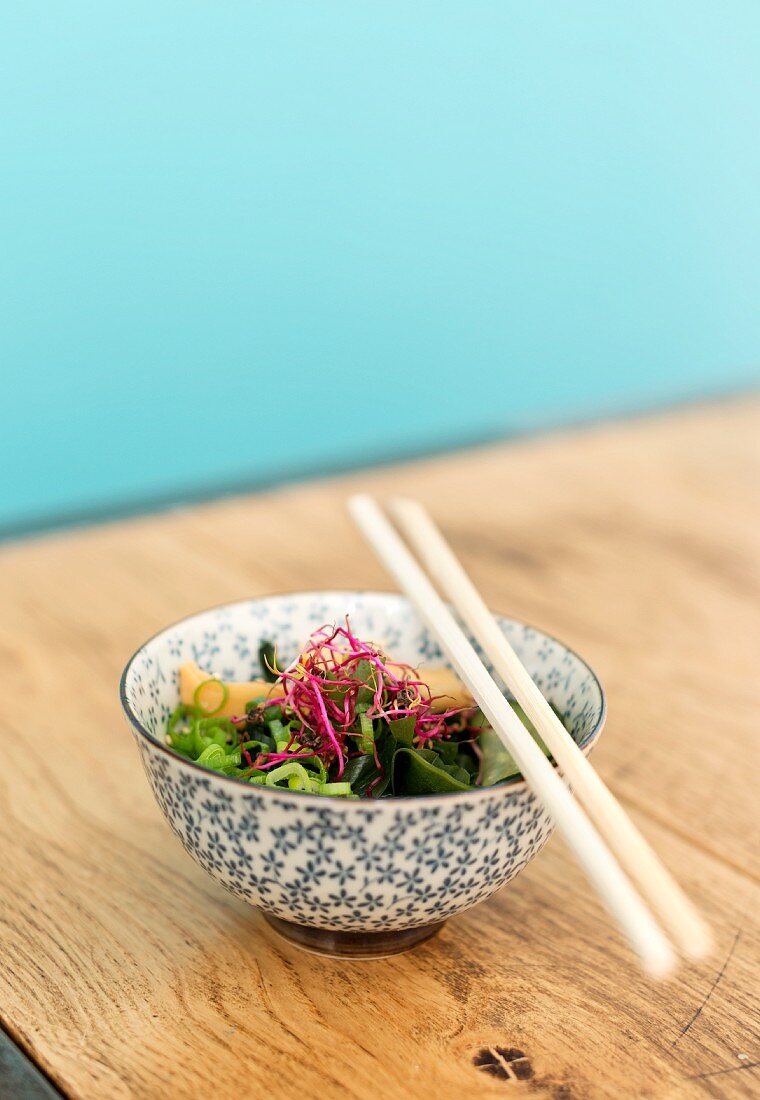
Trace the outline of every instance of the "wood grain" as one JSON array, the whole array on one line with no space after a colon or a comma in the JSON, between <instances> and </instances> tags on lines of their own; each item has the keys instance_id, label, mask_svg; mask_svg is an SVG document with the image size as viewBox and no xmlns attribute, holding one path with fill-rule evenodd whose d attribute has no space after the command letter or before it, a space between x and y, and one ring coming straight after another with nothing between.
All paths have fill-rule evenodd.
<instances>
[{"instance_id":1,"label":"wood grain","mask_svg":"<svg viewBox=\"0 0 760 1100\"><path fill-rule=\"evenodd\" d=\"M0 1008L2 1024L66 1095L79 1098L166 1097L510 1097L552 1098L750 1096L760 1088L757 982L760 901L757 798L760 505L760 403L745 401L518 443L7 546L0 551L0 834L2 838ZM493 607L535 622L585 653L609 690L610 720L594 763L714 924L719 945L715 958L656 988L643 979L558 840L501 894L447 925L439 938L396 960L352 964L312 958L277 940L256 914L221 891L187 858L159 816L118 708L117 677L132 649L167 622L221 601L287 588L388 586L341 510L344 496L360 485L378 493L405 491L424 498Z\"/></svg>"}]
</instances>

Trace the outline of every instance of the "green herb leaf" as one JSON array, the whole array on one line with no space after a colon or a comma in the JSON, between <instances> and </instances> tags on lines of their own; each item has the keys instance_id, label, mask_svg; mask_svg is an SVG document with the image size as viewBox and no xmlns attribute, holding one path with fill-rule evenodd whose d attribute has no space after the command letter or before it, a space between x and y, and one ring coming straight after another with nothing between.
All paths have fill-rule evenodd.
<instances>
[{"instance_id":1,"label":"green herb leaf","mask_svg":"<svg viewBox=\"0 0 760 1100\"><path fill-rule=\"evenodd\" d=\"M425 745L438 753L442 760L447 765L452 765L458 763L457 757L460 752L460 747L457 741L452 739L447 741L439 739L434 740Z\"/></svg>"},{"instance_id":2,"label":"green herb leaf","mask_svg":"<svg viewBox=\"0 0 760 1100\"><path fill-rule=\"evenodd\" d=\"M356 756L348 760L344 769L342 779L350 783L354 793L364 795L369 784L379 773L373 755L366 754Z\"/></svg>"},{"instance_id":3,"label":"green herb leaf","mask_svg":"<svg viewBox=\"0 0 760 1100\"><path fill-rule=\"evenodd\" d=\"M373 664L366 659L362 659L357 663L354 676L363 683L358 689L356 693L355 700L357 704L369 704L373 702L377 685L377 673Z\"/></svg>"},{"instance_id":4,"label":"green herb leaf","mask_svg":"<svg viewBox=\"0 0 760 1100\"><path fill-rule=\"evenodd\" d=\"M512 755L482 715L479 715L483 723L478 741L483 757L483 765L481 773L481 786L488 786L520 777L520 770ZM523 724L546 756L550 758L551 754L523 709L516 701L510 699L510 705Z\"/></svg>"},{"instance_id":5,"label":"green herb leaf","mask_svg":"<svg viewBox=\"0 0 760 1100\"><path fill-rule=\"evenodd\" d=\"M421 795L466 790L471 788L470 778L466 771L454 765L445 765L438 754L432 750L401 747L395 754L393 765L394 795Z\"/></svg>"},{"instance_id":6,"label":"green herb leaf","mask_svg":"<svg viewBox=\"0 0 760 1100\"><path fill-rule=\"evenodd\" d=\"M402 718L393 720L388 723L391 732L396 741L401 745L411 747L413 743L413 739L415 730L415 719L414 715L408 715Z\"/></svg>"}]
</instances>

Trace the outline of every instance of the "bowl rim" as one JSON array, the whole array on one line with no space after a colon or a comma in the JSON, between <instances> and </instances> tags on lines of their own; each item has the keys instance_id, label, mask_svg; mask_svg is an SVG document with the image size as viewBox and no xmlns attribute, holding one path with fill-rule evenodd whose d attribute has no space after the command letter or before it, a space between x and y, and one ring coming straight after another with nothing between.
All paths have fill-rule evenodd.
<instances>
[{"instance_id":1,"label":"bowl rim","mask_svg":"<svg viewBox=\"0 0 760 1100\"><path fill-rule=\"evenodd\" d=\"M133 653L125 665L119 681L120 702L128 722L151 747L159 750L175 761L216 780L231 784L240 791L247 787L235 777L216 772L180 755L148 731L135 713L126 695L126 683L133 664L146 647L167 632L192 620L213 612L277 598L307 598L327 595L395 598L410 605L409 598L396 590L366 589L337 589L283 590L212 605L167 624L144 641ZM499 792L509 795L520 793L528 788L527 780L522 778L500 784L461 791L440 792L435 794L368 799L327 798L314 793L248 784L248 788L254 793L309 801L312 805L353 807L358 810L377 809L384 805L407 805L411 808L416 804L446 800L480 798ZM607 714L606 694L600 679L593 667L574 649L554 635L531 623L491 609L492 614L543 635L574 656L587 671L597 686L601 697L601 709L597 722L579 745L584 755L588 755L605 726ZM550 761L556 770L557 763Z\"/></svg>"}]
</instances>

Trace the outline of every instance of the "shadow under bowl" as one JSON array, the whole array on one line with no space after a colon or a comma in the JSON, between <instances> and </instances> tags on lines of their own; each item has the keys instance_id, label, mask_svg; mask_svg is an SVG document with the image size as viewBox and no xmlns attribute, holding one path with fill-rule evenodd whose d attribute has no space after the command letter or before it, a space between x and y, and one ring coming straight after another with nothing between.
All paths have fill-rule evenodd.
<instances>
[{"instance_id":1,"label":"shadow under bowl","mask_svg":"<svg viewBox=\"0 0 760 1100\"><path fill-rule=\"evenodd\" d=\"M287 941L311 953L323 956L361 961L380 959L402 953L430 939L438 933L445 924L445 920L431 924L405 929L371 932L360 932L333 930L294 923L264 912L264 917L271 928Z\"/></svg>"}]
</instances>

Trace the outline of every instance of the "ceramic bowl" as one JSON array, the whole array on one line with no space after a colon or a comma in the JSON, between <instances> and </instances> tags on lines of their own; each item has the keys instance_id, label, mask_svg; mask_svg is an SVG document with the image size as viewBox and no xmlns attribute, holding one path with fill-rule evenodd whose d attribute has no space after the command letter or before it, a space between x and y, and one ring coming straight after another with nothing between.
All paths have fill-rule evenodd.
<instances>
[{"instance_id":1,"label":"ceramic bowl","mask_svg":"<svg viewBox=\"0 0 760 1100\"><path fill-rule=\"evenodd\" d=\"M330 954L370 957L403 950L435 933L446 919L465 911L513 879L537 855L552 831L552 821L522 780L479 790L400 799L344 800L250 785L205 769L174 754L165 744L165 722L178 701L178 666L190 659L222 678L242 680L258 675L257 648L262 639L276 639L281 660L292 659L312 630L350 615L354 633L377 643L397 659L420 667L444 663L443 654L404 596L385 593L327 591L282 595L244 601L201 612L167 628L144 644L130 660L121 679L121 699L155 797L170 826L188 852L220 885L258 908L278 931L302 946ZM604 724L605 702L600 682L586 663L561 642L524 623L501 617L499 623L541 689L557 707L577 743L589 751Z\"/></svg>"}]
</instances>

